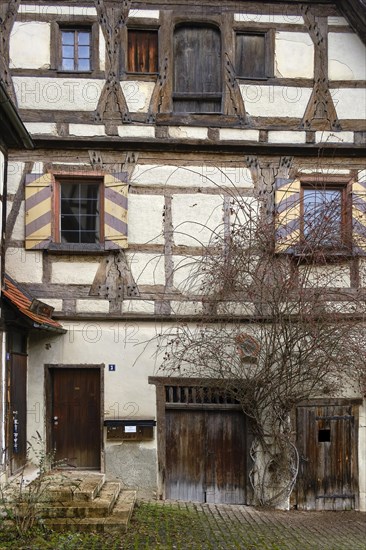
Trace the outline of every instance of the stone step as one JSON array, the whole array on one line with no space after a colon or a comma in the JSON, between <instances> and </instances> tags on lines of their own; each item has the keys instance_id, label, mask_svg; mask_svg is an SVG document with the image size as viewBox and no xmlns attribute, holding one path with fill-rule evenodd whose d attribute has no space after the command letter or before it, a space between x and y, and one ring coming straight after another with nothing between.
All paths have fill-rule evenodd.
<instances>
[{"instance_id":1,"label":"stone step","mask_svg":"<svg viewBox=\"0 0 366 550\"><path fill-rule=\"evenodd\" d=\"M39 514L44 518L99 518L106 517L111 513L120 493L121 485L119 482L105 482L98 495L93 500L85 501L70 500L66 501L53 501L49 503L38 504Z\"/></svg>"},{"instance_id":2,"label":"stone step","mask_svg":"<svg viewBox=\"0 0 366 550\"><path fill-rule=\"evenodd\" d=\"M89 502L94 500L98 495L105 482L105 475L100 473L87 473L68 472L53 472L44 478L44 486L43 495L40 501L55 502L66 502L70 501L77 502ZM34 480L30 485L30 486L38 480Z\"/></svg>"},{"instance_id":3,"label":"stone step","mask_svg":"<svg viewBox=\"0 0 366 550\"><path fill-rule=\"evenodd\" d=\"M130 490L122 490L110 515L106 517L94 517L74 518L68 517L62 518L58 517L45 519L45 525L55 531L62 532L60 531L87 532L104 532L120 534L126 532L136 500L136 491Z\"/></svg>"}]
</instances>

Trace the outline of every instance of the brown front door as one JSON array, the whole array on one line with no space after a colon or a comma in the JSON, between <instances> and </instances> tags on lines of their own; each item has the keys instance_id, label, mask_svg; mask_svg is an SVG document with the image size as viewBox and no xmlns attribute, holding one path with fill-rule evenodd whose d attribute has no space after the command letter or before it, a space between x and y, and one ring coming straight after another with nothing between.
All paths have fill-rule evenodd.
<instances>
[{"instance_id":1,"label":"brown front door","mask_svg":"<svg viewBox=\"0 0 366 550\"><path fill-rule=\"evenodd\" d=\"M51 436L52 448L55 452L56 465L95 469L100 469L101 440L100 373L100 368L50 368L52 389L51 418Z\"/></svg>"},{"instance_id":2,"label":"brown front door","mask_svg":"<svg viewBox=\"0 0 366 550\"><path fill-rule=\"evenodd\" d=\"M187 501L240 504L248 501L247 491L248 481L249 451L247 420L241 411L233 410L172 410L166 409L166 498Z\"/></svg>"},{"instance_id":3,"label":"brown front door","mask_svg":"<svg viewBox=\"0 0 366 550\"><path fill-rule=\"evenodd\" d=\"M339 510L354 509L356 505L357 493L357 423L355 419L355 406L351 404L347 405L339 405L335 404L324 406L302 406L297 408L297 445L299 453L299 470L297 482L297 508L304 510Z\"/></svg>"},{"instance_id":4,"label":"brown front door","mask_svg":"<svg viewBox=\"0 0 366 550\"><path fill-rule=\"evenodd\" d=\"M24 354L10 353L10 391L9 414L9 430L8 439L11 473L14 474L25 465L27 452L27 435L26 431L27 415L27 356Z\"/></svg>"}]
</instances>

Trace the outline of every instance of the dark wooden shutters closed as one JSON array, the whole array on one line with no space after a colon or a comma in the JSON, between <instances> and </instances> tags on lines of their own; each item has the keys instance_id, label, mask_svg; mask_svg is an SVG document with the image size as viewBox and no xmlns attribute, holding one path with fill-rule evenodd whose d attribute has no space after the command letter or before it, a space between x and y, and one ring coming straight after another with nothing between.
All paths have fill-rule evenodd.
<instances>
[{"instance_id":1,"label":"dark wooden shutters closed","mask_svg":"<svg viewBox=\"0 0 366 550\"><path fill-rule=\"evenodd\" d=\"M48 247L52 239L52 189L54 178L52 174L47 173L45 174L27 174L25 182L25 249L43 249Z\"/></svg>"},{"instance_id":2,"label":"dark wooden shutters closed","mask_svg":"<svg viewBox=\"0 0 366 550\"><path fill-rule=\"evenodd\" d=\"M265 34L244 34L238 33L236 37L236 72L237 76L255 78L264 78L266 75L266 67Z\"/></svg>"},{"instance_id":3,"label":"dark wooden shutters closed","mask_svg":"<svg viewBox=\"0 0 366 550\"><path fill-rule=\"evenodd\" d=\"M193 27L183 26L176 29L174 35L174 74L173 103L175 112L189 112L193 113L214 112L221 112L222 86L221 55L221 42L220 33L217 29L210 27Z\"/></svg>"},{"instance_id":4,"label":"dark wooden shutters closed","mask_svg":"<svg viewBox=\"0 0 366 550\"><path fill-rule=\"evenodd\" d=\"M354 414L354 405L340 405L297 407L297 442L300 464L297 485L297 509L316 510L342 510L355 508L357 477L357 429Z\"/></svg>"},{"instance_id":5,"label":"dark wooden shutters closed","mask_svg":"<svg viewBox=\"0 0 366 550\"><path fill-rule=\"evenodd\" d=\"M248 432L246 418L240 410L190 410L166 409L166 498L187 501L191 501L238 504L247 502L248 468L248 457L249 453Z\"/></svg>"},{"instance_id":6,"label":"dark wooden shutters closed","mask_svg":"<svg viewBox=\"0 0 366 550\"><path fill-rule=\"evenodd\" d=\"M158 32L155 30L142 30L130 29L128 32L128 71L133 72L154 73L158 71Z\"/></svg>"}]
</instances>

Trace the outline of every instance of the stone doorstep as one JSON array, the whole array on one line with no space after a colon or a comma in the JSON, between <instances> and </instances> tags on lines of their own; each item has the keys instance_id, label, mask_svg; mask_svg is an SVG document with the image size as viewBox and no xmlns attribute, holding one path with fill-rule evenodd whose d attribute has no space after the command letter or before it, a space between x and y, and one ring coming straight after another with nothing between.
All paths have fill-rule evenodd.
<instances>
[{"instance_id":1,"label":"stone doorstep","mask_svg":"<svg viewBox=\"0 0 366 550\"><path fill-rule=\"evenodd\" d=\"M94 500L98 495L105 482L105 474L95 473L89 474L74 472L70 473L68 471L64 473L51 473L49 476L49 481L46 481L47 486L46 487L44 498L47 502L65 502L69 501L84 502L89 502Z\"/></svg>"},{"instance_id":2,"label":"stone doorstep","mask_svg":"<svg viewBox=\"0 0 366 550\"><path fill-rule=\"evenodd\" d=\"M89 532L97 532L122 533L126 532L129 521L135 504L136 496L136 491L130 490L122 490L118 499L110 515L104 518L91 517L81 518L53 518L45 519L45 525L55 531Z\"/></svg>"},{"instance_id":3,"label":"stone doorstep","mask_svg":"<svg viewBox=\"0 0 366 550\"><path fill-rule=\"evenodd\" d=\"M92 500L86 501L69 500L65 502L52 500L52 502L38 505L40 515L45 518L90 518L95 517L99 518L108 516L111 512L120 494L121 486L120 482L105 482L100 491L99 495Z\"/></svg>"}]
</instances>

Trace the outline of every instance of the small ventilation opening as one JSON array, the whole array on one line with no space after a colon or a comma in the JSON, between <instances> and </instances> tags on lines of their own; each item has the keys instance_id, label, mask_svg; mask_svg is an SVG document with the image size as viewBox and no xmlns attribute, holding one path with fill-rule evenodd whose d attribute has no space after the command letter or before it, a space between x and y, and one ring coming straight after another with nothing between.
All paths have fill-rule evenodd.
<instances>
[{"instance_id":1,"label":"small ventilation opening","mask_svg":"<svg viewBox=\"0 0 366 550\"><path fill-rule=\"evenodd\" d=\"M318 442L330 442L331 438L330 437L330 429L319 429L318 434Z\"/></svg>"}]
</instances>

